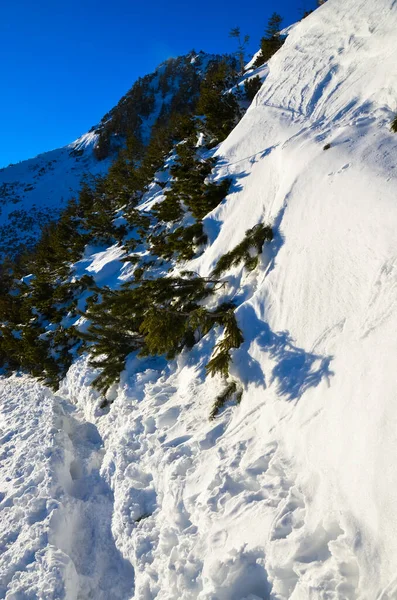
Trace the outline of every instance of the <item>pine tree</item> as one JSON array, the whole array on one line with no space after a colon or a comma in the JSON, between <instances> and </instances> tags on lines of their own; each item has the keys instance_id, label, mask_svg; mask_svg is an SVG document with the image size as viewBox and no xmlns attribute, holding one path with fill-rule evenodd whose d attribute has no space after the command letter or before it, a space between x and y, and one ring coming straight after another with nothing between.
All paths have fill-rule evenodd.
<instances>
[{"instance_id":1,"label":"pine tree","mask_svg":"<svg viewBox=\"0 0 397 600\"><path fill-rule=\"evenodd\" d=\"M214 269L212 274L215 278L219 278L223 272L238 264L243 261L247 270L252 270L256 268L258 261L258 256L262 251L264 243L272 241L273 237L273 231L268 225L258 224L245 232L245 237L242 241L230 251L222 256ZM257 254L252 254L253 251Z\"/></svg>"},{"instance_id":2,"label":"pine tree","mask_svg":"<svg viewBox=\"0 0 397 600\"><path fill-rule=\"evenodd\" d=\"M280 32L283 19L278 13L274 12L269 20L265 31L265 35L261 40L260 53L255 62L255 66L258 67L266 62L282 47L284 40Z\"/></svg>"},{"instance_id":3,"label":"pine tree","mask_svg":"<svg viewBox=\"0 0 397 600\"><path fill-rule=\"evenodd\" d=\"M236 54L239 62L240 71L240 75L242 75L244 71L245 61L245 54L246 48L250 38L249 35L245 35L242 39L241 34L240 27L236 27L231 29L229 33L229 37L236 39L238 46Z\"/></svg>"},{"instance_id":4,"label":"pine tree","mask_svg":"<svg viewBox=\"0 0 397 600\"><path fill-rule=\"evenodd\" d=\"M231 400L234 396L236 404L240 404L243 392L242 387L239 387L235 381L230 381L226 386L222 392L217 397L211 410L209 418L212 420L217 416L228 400Z\"/></svg>"},{"instance_id":5,"label":"pine tree","mask_svg":"<svg viewBox=\"0 0 397 600\"><path fill-rule=\"evenodd\" d=\"M246 98L251 102L261 87L263 85L259 76L255 76L248 79L244 82L244 87Z\"/></svg>"},{"instance_id":6,"label":"pine tree","mask_svg":"<svg viewBox=\"0 0 397 600\"><path fill-rule=\"evenodd\" d=\"M222 284L214 279L203 278L193 274L187 274L183 277L163 277L155 279L140 279L117 291L106 289L101 291L103 302L91 306L84 315L90 322L87 332L79 334L91 356L91 365L101 368L101 372L93 383L100 391L106 391L118 378L123 369L128 355L135 351L144 356L164 354L169 360L184 348L190 348L216 325L223 327L224 333L222 340L217 344L215 354L207 366L207 371L213 375L217 372L227 376L231 358L230 351L242 344L243 338L234 315L234 305L226 302L211 312L198 304L217 290Z\"/></svg>"},{"instance_id":7,"label":"pine tree","mask_svg":"<svg viewBox=\"0 0 397 600\"><path fill-rule=\"evenodd\" d=\"M187 227L179 227L172 232L168 234L164 232L151 236L150 240L151 244L151 252L166 259L174 258L179 261L182 260L189 260L193 258L196 252L197 248L206 243L208 237L204 234L202 222L199 222Z\"/></svg>"},{"instance_id":8,"label":"pine tree","mask_svg":"<svg viewBox=\"0 0 397 600\"><path fill-rule=\"evenodd\" d=\"M142 143L135 135L129 135L126 141L125 147L121 150L109 169L105 184L106 194L121 206L128 204L136 204L140 197L139 193L142 188L142 182L139 173L139 163L143 155L143 148Z\"/></svg>"},{"instance_id":9,"label":"pine tree","mask_svg":"<svg viewBox=\"0 0 397 600\"><path fill-rule=\"evenodd\" d=\"M278 13L274 12L269 19L267 26L265 30L265 35L266 39L274 39L280 36L280 32L281 26L283 19Z\"/></svg>"},{"instance_id":10,"label":"pine tree","mask_svg":"<svg viewBox=\"0 0 397 600\"><path fill-rule=\"evenodd\" d=\"M185 142L178 145L174 164L170 170L173 178L170 189L165 192L165 197L162 202L155 205L153 212L159 220L168 223L172 223L181 219L184 208L188 209L196 220L201 221L205 215L216 207L228 193L231 183L231 179L225 179L218 183L206 181L216 162L213 158L203 159L198 155L194 140L191 136Z\"/></svg>"},{"instance_id":11,"label":"pine tree","mask_svg":"<svg viewBox=\"0 0 397 600\"><path fill-rule=\"evenodd\" d=\"M152 280L141 280L135 284L130 284L118 291L108 289L102 290L102 303L89 308L84 315L91 322L87 332L80 334L92 357L92 365L101 367L102 371L94 383L100 390L106 390L110 384L117 380L127 357L132 351L139 351L142 355L165 354L172 356L183 348L189 333L190 325L189 320L193 312L199 308L197 302L214 292L215 284L202 278L179 278L160 278Z\"/></svg>"},{"instance_id":12,"label":"pine tree","mask_svg":"<svg viewBox=\"0 0 397 600\"><path fill-rule=\"evenodd\" d=\"M204 131L214 144L224 140L233 128L240 117L240 112L237 101L230 89L236 82L235 72L231 64L226 60L219 62L213 62L209 67L206 76L201 84L199 101L197 106L198 114L205 116Z\"/></svg>"},{"instance_id":13,"label":"pine tree","mask_svg":"<svg viewBox=\"0 0 397 600\"><path fill-rule=\"evenodd\" d=\"M234 313L234 306L227 302L218 309L218 317L217 322L224 327L224 331L223 338L217 344L213 355L206 367L207 373L213 376L218 373L225 378L228 376L231 359L231 350L239 347L244 340L242 333L238 326Z\"/></svg>"}]
</instances>

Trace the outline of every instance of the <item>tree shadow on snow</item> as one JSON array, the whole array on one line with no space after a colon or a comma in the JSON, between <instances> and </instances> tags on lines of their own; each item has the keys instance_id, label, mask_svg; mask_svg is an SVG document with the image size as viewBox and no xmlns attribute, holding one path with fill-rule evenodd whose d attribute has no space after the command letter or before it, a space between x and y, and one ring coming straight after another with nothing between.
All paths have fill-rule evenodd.
<instances>
[{"instance_id":1,"label":"tree shadow on snow","mask_svg":"<svg viewBox=\"0 0 397 600\"><path fill-rule=\"evenodd\" d=\"M242 346L235 352L233 357L234 371L243 383L253 382L264 387L275 385L278 393L289 401L298 401L308 388L315 387L324 379L328 380L334 373L330 370L331 356L322 356L305 350L295 345L288 331L276 332L272 331L268 324L258 318L252 305L246 303L237 311L239 324L244 334L245 341ZM248 351L252 343L255 343L260 350L268 354L275 362L267 381L259 361L251 356Z\"/></svg>"},{"instance_id":2,"label":"tree shadow on snow","mask_svg":"<svg viewBox=\"0 0 397 600\"><path fill-rule=\"evenodd\" d=\"M232 194L236 193L244 189L239 180L245 178L250 174L247 172L242 172L240 173L234 173L221 178L222 179L217 180L217 183L221 182L223 179L228 178L232 181L227 195L214 210L217 210L219 206L221 206L227 202L227 198ZM209 244L212 244L219 234L222 224L222 222L212 216L212 210L204 219L205 232L208 238ZM220 162L217 167L221 166Z\"/></svg>"}]
</instances>

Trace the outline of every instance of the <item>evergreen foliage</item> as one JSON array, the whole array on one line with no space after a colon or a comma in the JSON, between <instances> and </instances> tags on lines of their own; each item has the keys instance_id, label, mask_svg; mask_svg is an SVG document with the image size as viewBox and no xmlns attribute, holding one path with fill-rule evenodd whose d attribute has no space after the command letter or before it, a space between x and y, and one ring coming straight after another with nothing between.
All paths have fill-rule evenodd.
<instances>
[{"instance_id":1,"label":"evergreen foliage","mask_svg":"<svg viewBox=\"0 0 397 600\"><path fill-rule=\"evenodd\" d=\"M240 404L243 392L242 388L238 386L235 381L230 381L226 386L222 392L217 397L212 408L209 417L211 421L219 414L220 410L224 407L226 403L234 397L236 404Z\"/></svg>"},{"instance_id":2,"label":"evergreen foliage","mask_svg":"<svg viewBox=\"0 0 397 600\"><path fill-rule=\"evenodd\" d=\"M217 352L222 353L240 345L242 341L242 335L235 320L233 304L224 304L212 312L204 308L198 303L215 292L221 284L217 281L196 276L164 277L154 279L143 279L118 291L107 289L102 291L102 303L89 308L84 316L91 322L86 333L79 333L92 357L91 364L102 369L94 382L95 387L105 392L118 378L124 367L127 356L136 350L143 356L165 355L169 360L185 348L190 348L216 324L224 327L224 338L217 346ZM213 375L217 370L209 366L209 370ZM223 368L222 375L227 372Z\"/></svg>"},{"instance_id":3,"label":"evergreen foliage","mask_svg":"<svg viewBox=\"0 0 397 600\"><path fill-rule=\"evenodd\" d=\"M263 245L266 241L269 242L273 240L273 232L270 226L259 224L246 231L245 237L241 243L220 258L213 272L213 276L217 277L221 276L223 272L238 264L243 260L248 271L256 268L258 260L258 256L262 251ZM256 256L251 254L252 251L256 252Z\"/></svg>"},{"instance_id":4,"label":"evergreen foliage","mask_svg":"<svg viewBox=\"0 0 397 600\"><path fill-rule=\"evenodd\" d=\"M159 220L166 222L175 222L183 216L183 207L187 208L195 219L200 220L221 202L228 193L231 183L231 179L225 179L218 183L210 183L206 181L214 166L216 161L212 158L204 160L199 157L191 137L186 143L179 144L177 148L177 155L175 163L170 170L173 179L171 188L165 192L165 199L154 207L154 212Z\"/></svg>"},{"instance_id":5,"label":"evergreen foliage","mask_svg":"<svg viewBox=\"0 0 397 600\"><path fill-rule=\"evenodd\" d=\"M206 367L207 373L213 376L217 373L224 377L228 377L231 358L231 350L239 347L244 340L242 333L238 326L234 313L234 306L230 304L226 303L220 307L218 314L218 323L224 327L224 331L223 338L217 344L212 357Z\"/></svg>"},{"instance_id":6,"label":"evergreen foliage","mask_svg":"<svg viewBox=\"0 0 397 600\"><path fill-rule=\"evenodd\" d=\"M135 136L131 135L127 138L125 147L119 151L118 156L112 164L106 178L105 187L107 195L118 201L118 204L122 205L126 203L137 202L139 198L139 192L141 188L141 182L138 168L144 152L142 144Z\"/></svg>"},{"instance_id":7,"label":"evergreen foliage","mask_svg":"<svg viewBox=\"0 0 397 600\"><path fill-rule=\"evenodd\" d=\"M230 90L237 82L235 66L229 60L223 60L210 63L206 76L203 81L200 88L200 95L197 107L198 114L204 117L203 131L211 139L212 143L219 143L225 139L234 127L241 116L237 100L234 95Z\"/></svg>"},{"instance_id":8,"label":"evergreen foliage","mask_svg":"<svg viewBox=\"0 0 397 600\"><path fill-rule=\"evenodd\" d=\"M150 238L152 243L151 250L153 253L166 259L174 258L177 260L189 260L193 258L196 252L198 247L206 243L207 237L204 233L202 223L198 222L188 227L179 227L171 233L161 233Z\"/></svg>"},{"instance_id":9,"label":"evergreen foliage","mask_svg":"<svg viewBox=\"0 0 397 600\"><path fill-rule=\"evenodd\" d=\"M73 356L73 348L78 346L80 342L73 325L65 328L62 323L66 315L77 315L76 311L77 299L92 286L92 278L86 275L78 282L66 284L56 278L55 270L51 272L47 266L39 275L32 277L29 283L16 279L1 291L0 304L1 325L0 330L0 356L3 369L8 372L20 369L27 371L48 385L55 388L70 366ZM40 264L45 265L42 259Z\"/></svg>"},{"instance_id":10,"label":"evergreen foliage","mask_svg":"<svg viewBox=\"0 0 397 600\"><path fill-rule=\"evenodd\" d=\"M397 116L395 116L391 124L391 130L393 133L397 133Z\"/></svg>"},{"instance_id":11,"label":"evergreen foliage","mask_svg":"<svg viewBox=\"0 0 397 600\"><path fill-rule=\"evenodd\" d=\"M194 142L196 134L177 146L175 161L170 170L172 177L171 185L165 192L165 198L153 207L153 213L160 222L171 224L181 220L186 210L190 211L196 222L186 227L181 226L169 231L163 229L150 236L151 249L153 253L166 259L189 260L193 257L198 247L204 244L208 240L203 230L202 221L203 217L220 203L228 193L232 181L226 178L219 182L209 182L207 179L216 163L213 158L202 159Z\"/></svg>"},{"instance_id":12,"label":"evergreen foliage","mask_svg":"<svg viewBox=\"0 0 397 600\"><path fill-rule=\"evenodd\" d=\"M229 37L236 39L238 46L236 54L239 62L240 71L240 75L242 75L244 71L245 61L245 50L250 38L249 35L244 35L244 37L241 37L241 32L239 26L231 29L229 33Z\"/></svg>"},{"instance_id":13,"label":"evergreen foliage","mask_svg":"<svg viewBox=\"0 0 397 600\"><path fill-rule=\"evenodd\" d=\"M175 114L170 116L166 124L157 124L152 128L152 132L150 140L145 150L144 156L140 164L139 173L141 189L150 184L153 179L156 172L161 169L167 156L168 156L175 144L194 134L195 128L194 119L189 115L179 115Z\"/></svg>"},{"instance_id":14,"label":"evergreen foliage","mask_svg":"<svg viewBox=\"0 0 397 600\"><path fill-rule=\"evenodd\" d=\"M262 84L261 80L259 76L254 76L244 82L244 87L246 99L247 98L251 103L252 101L259 90L261 88Z\"/></svg>"},{"instance_id":15,"label":"evergreen foliage","mask_svg":"<svg viewBox=\"0 0 397 600\"><path fill-rule=\"evenodd\" d=\"M285 40L280 34L281 26L283 19L278 13L274 12L269 20L265 31L265 35L261 40L260 49L260 53L255 62L255 67L258 67L267 62L282 46Z\"/></svg>"},{"instance_id":16,"label":"evergreen foliage","mask_svg":"<svg viewBox=\"0 0 397 600\"><path fill-rule=\"evenodd\" d=\"M154 117L156 126L162 127L168 123L171 117L181 117L194 113L200 90L200 84L205 71L203 64L202 55L193 51L186 55L168 59L153 73L139 79L113 109L103 117L95 132L99 135L95 148L95 153L98 159L106 158L113 151L118 151L120 144L120 138L131 137L135 138L139 143L146 142L143 121L150 116ZM159 96L163 97L163 104L159 111L158 104ZM218 57L215 61L222 59Z\"/></svg>"}]
</instances>

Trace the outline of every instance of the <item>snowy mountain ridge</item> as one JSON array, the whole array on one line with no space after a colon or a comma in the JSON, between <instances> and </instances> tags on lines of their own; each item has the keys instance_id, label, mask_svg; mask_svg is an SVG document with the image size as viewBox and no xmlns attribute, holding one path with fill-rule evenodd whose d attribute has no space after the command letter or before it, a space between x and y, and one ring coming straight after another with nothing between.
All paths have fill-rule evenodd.
<instances>
[{"instance_id":1,"label":"snowy mountain ridge","mask_svg":"<svg viewBox=\"0 0 397 600\"><path fill-rule=\"evenodd\" d=\"M210 62L221 57L192 50L188 55L163 62L152 74L138 80L114 108L104 116L98 125L67 146L41 154L36 157L0 169L0 258L5 255L16 256L24 247L31 248L37 240L44 225L57 218L65 208L69 200L77 196L84 177L105 175L128 134L135 134L144 144L148 143L153 126L170 110L178 110L178 96L181 86L186 85L185 79L194 86L191 95L193 99Z\"/></svg>"},{"instance_id":2,"label":"snowy mountain ridge","mask_svg":"<svg viewBox=\"0 0 397 600\"><path fill-rule=\"evenodd\" d=\"M330 0L294 28L280 51L269 61L267 77L244 117L218 149L217 178L232 177L235 184L225 200L203 219L208 242L202 255L183 266L207 277L220 257L240 243L246 231L258 223L272 223L275 240L264 248L257 269L249 273L241 264L228 270L225 296L237 302L236 316L245 340L233 353L232 376L244 386L240 405L229 403L213 421L207 418L222 383L221 377L205 378L204 366L212 349L216 331L168 363L161 358L130 358L118 384L110 390L111 407L103 411L101 396L90 385L96 375L85 356L73 363L56 396L26 376L2 380L2 459L4 467L0 504L5 516L1 593L4 598L88 599L309 600L392 600L397 599L395 469L397 411L395 397L397 259L395 181L397 142L390 129L397 99L396 41L397 5L394 0ZM115 287L125 280L125 265L117 245L87 255L79 266ZM150 188L141 210L163 194L159 186Z\"/></svg>"}]
</instances>

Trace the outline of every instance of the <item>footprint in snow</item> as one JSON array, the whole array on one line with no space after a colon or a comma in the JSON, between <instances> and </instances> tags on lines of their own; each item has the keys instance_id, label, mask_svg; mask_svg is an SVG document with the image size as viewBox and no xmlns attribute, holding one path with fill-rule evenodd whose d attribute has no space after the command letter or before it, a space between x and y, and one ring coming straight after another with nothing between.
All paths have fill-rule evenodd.
<instances>
[{"instance_id":1,"label":"footprint in snow","mask_svg":"<svg viewBox=\"0 0 397 600\"><path fill-rule=\"evenodd\" d=\"M328 176L332 176L338 174L339 174L345 171L350 167L350 163L347 163L338 170L339 171L333 172L335 171L328 173Z\"/></svg>"},{"instance_id":2,"label":"footprint in snow","mask_svg":"<svg viewBox=\"0 0 397 600\"><path fill-rule=\"evenodd\" d=\"M181 436L165 442L164 445L166 447L177 447L185 443L190 440L192 436L190 435L185 435Z\"/></svg>"}]
</instances>

